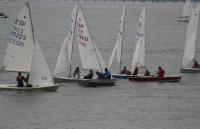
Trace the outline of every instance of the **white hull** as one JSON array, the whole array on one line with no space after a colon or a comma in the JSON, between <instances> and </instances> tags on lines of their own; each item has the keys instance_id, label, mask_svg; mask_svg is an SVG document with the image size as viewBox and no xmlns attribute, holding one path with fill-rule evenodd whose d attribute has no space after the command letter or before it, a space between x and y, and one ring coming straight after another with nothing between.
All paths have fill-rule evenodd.
<instances>
[{"instance_id":1,"label":"white hull","mask_svg":"<svg viewBox=\"0 0 200 129\"><path fill-rule=\"evenodd\" d=\"M62 77L53 77L55 83L77 83L82 79L72 78L64 76Z\"/></svg>"},{"instance_id":2,"label":"white hull","mask_svg":"<svg viewBox=\"0 0 200 129\"><path fill-rule=\"evenodd\" d=\"M0 16L0 18L7 18L9 16L5 15L4 16Z\"/></svg>"},{"instance_id":3,"label":"white hull","mask_svg":"<svg viewBox=\"0 0 200 129\"><path fill-rule=\"evenodd\" d=\"M200 73L200 69L194 68L183 68L179 70L183 73Z\"/></svg>"},{"instance_id":4,"label":"white hull","mask_svg":"<svg viewBox=\"0 0 200 129\"><path fill-rule=\"evenodd\" d=\"M57 90L59 86L58 85L46 86L41 86L37 85L39 86L25 87L27 86L21 87L17 87L17 85L15 84L0 84L0 91L56 91Z\"/></svg>"},{"instance_id":5,"label":"white hull","mask_svg":"<svg viewBox=\"0 0 200 129\"><path fill-rule=\"evenodd\" d=\"M176 20L179 22L189 22L190 18L180 18Z\"/></svg>"}]
</instances>

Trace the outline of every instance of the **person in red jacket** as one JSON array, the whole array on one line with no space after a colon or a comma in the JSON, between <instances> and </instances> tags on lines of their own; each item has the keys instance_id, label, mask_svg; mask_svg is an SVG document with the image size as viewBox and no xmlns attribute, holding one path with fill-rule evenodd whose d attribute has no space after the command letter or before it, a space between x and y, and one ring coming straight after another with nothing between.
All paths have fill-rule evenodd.
<instances>
[{"instance_id":1,"label":"person in red jacket","mask_svg":"<svg viewBox=\"0 0 200 129\"><path fill-rule=\"evenodd\" d=\"M157 77L164 77L165 71L160 65L158 68L158 71L156 73Z\"/></svg>"},{"instance_id":2,"label":"person in red jacket","mask_svg":"<svg viewBox=\"0 0 200 129\"><path fill-rule=\"evenodd\" d=\"M21 72L18 72L18 76L16 78L17 83L18 82L17 86L19 87L23 87L24 85L25 77L21 75Z\"/></svg>"}]
</instances>

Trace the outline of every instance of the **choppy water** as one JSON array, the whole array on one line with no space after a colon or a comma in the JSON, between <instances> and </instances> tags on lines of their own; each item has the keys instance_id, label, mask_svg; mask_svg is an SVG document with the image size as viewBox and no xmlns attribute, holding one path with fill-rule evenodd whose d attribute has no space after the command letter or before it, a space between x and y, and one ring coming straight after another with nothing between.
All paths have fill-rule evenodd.
<instances>
[{"instance_id":1,"label":"choppy water","mask_svg":"<svg viewBox=\"0 0 200 129\"><path fill-rule=\"evenodd\" d=\"M117 86L113 87L89 88L81 87L76 84L63 84L56 93L36 92L0 92L0 129L200 129L200 86L199 84L200 74L183 74L179 73L179 68L181 67L187 24L176 22L176 18L181 14L183 3L147 3L146 14L146 21L147 61L148 67L153 73L159 65L164 66L168 74L180 74L184 77L180 83L142 83L130 82L126 80L117 80ZM31 9L34 27L39 42L51 72L53 72L61 45L67 33L67 24L74 2L35 2L31 1ZM108 62L113 47L115 43L123 2L81 2L90 31L105 61ZM135 47L136 22L141 12L144 3L134 2L128 2L125 31L125 39L123 49L123 64L130 68L133 51ZM9 17L8 19L0 19L0 64L2 61L3 55L5 51L7 40L7 36L18 13L24 5L24 3L15 1L5 4L0 4L5 10ZM6 82L15 82L15 74L5 74L1 77L1 81ZM77 48L77 42L75 42L75 53L73 56L75 67L80 65L78 49ZM113 64L113 72L118 71L118 64ZM200 57L199 49L197 49L197 57ZM199 3L194 3L195 6Z\"/></svg>"}]
</instances>

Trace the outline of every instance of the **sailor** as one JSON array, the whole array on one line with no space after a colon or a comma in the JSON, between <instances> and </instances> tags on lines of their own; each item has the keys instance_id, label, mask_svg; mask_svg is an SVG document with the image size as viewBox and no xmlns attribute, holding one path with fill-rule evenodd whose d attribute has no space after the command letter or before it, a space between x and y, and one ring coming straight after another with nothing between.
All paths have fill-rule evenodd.
<instances>
[{"instance_id":1,"label":"sailor","mask_svg":"<svg viewBox=\"0 0 200 129\"><path fill-rule=\"evenodd\" d=\"M138 67L135 67L135 69L133 73L133 75L138 75L138 70L139 72Z\"/></svg>"},{"instance_id":2,"label":"sailor","mask_svg":"<svg viewBox=\"0 0 200 129\"><path fill-rule=\"evenodd\" d=\"M104 76L106 79L110 79L111 77L111 73L106 67L105 69Z\"/></svg>"},{"instance_id":3,"label":"sailor","mask_svg":"<svg viewBox=\"0 0 200 129\"><path fill-rule=\"evenodd\" d=\"M24 76L21 75L21 72L18 72L18 76L16 78L17 83L18 82L17 86L19 87L23 87L24 86L24 82L25 80Z\"/></svg>"},{"instance_id":4,"label":"sailor","mask_svg":"<svg viewBox=\"0 0 200 129\"><path fill-rule=\"evenodd\" d=\"M84 76L84 79L92 79L93 75L94 75L93 70L90 70L88 75Z\"/></svg>"},{"instance_id":5,"label":"sailor","mask_svg":"<svg viewBox=\"0 0 200 129\"><path fill-rule=\"evenodd\" d=\"M73 77L77 76L79 80L80 78L80 71L79 67L76 67L76 69L74 71Z\"/></svg>"},{"instance_id":6,"label":"sailor","mask_svg":"<svg viewBox=\"0 0 200 129\"><path fill-rule=\"evenodd\" d=\"M148 69L146 69L144 75L145 76L150 76L150 71L149 73Z\"/></svg>"},{"instance_id":7,"label":"sailor","mask_svg":"<svg viewBox=\"0 0 200 129\"><path fill-rule=\"evenodd\" d=\"M123 71L122 69L121 74L125 74L130 75L132 73L130 71L126 69L126 66L124 66Z\"/></svg>"},{"instance_id":8,"label":"sailor","mask_svg":"<svg viewBox=\"0 0 200 129\"><path fill-rule=\"evenodd\" d=\"M158 68L158 71L156 73L157 77L164 77L165 71L160 65Z\"/></svg>"},{"instance_id":9,"label":"sailor","mask_svg":"<svg viewBox=\"0 0 200 129\"><path fill-rule=\"evenodd\" d=\"M98 79L104 79L105 78L103 73L98 71L96 71L96 75L98 76Z\"/></svg>"}]
</instances>

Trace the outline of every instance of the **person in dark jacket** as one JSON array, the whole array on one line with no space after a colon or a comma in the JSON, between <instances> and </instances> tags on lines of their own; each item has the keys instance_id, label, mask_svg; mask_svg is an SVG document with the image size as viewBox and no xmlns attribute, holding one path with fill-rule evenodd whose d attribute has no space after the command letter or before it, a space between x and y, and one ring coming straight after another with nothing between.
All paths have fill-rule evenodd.
<instances>
[{"instance_id":1,"label":"person in dark jacket","mask_svg":"<svg viewBox=\"0 0 200 129\"><path fill-rule=\"evenodd\" d=\"M94 70L90 70L89 74L85 76L84 75L84 79L92 79L94 74L93 71Z\"/></svg>"},{"instance_id":2,"label":"person in dark jacket","mask_svg":"<svg viewBox=\"0 0 200 129\"><path fill-rule=\"evenodd\" d=\"M104 76L106 79L110 79L111 77L111 73L106 67L105 69Z\"/></svg>"}]
</instances>

